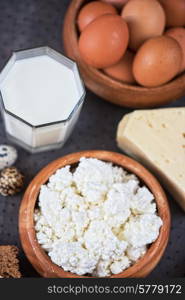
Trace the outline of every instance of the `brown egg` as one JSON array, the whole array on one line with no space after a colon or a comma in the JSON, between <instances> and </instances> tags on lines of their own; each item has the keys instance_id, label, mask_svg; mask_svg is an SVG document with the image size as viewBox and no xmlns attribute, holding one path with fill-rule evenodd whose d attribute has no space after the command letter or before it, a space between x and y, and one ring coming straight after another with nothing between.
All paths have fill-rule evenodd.
<instances>
[{"instance_id":1,"label":"brown egg","mask_svg":"<svg viewBox=\"0 0 185 300\"><path fill-rule=\"evenodd\" d=\"M125 4L130 0L102 0L100 1L105 2L115 6L118 8L122 8L124 4Z\"/></svg>"},{"instance_id":2,"label":"brown egg","mask_svg":"<svg viewBox=\"0 0 185 300\"><path fill-rule=\"evenodd\" d=\"M118 62L124 54L126 50L128 43L129 36L128 32L128 28L126 23L120 16L116 15L103 15L95 20L86 27L81 34L79 41L79 49L81 57L86 63L96 68L105 68L114 64Z\"/></svg>"},{"instance_id":3,"label":"brown egg","mask_svg":"<svg viewBox=\"0 0 185 300\"><path fill-rule=\"evenodd\" d=\"M132 68L133 61L134 57L134 55L132 52L128 51L124 54L124 55L122 59L116 64L110 67L104 69L104 72L111 77L117 80L122 81L126 83L131 84L135 83L135 79L133 75Z\"/></svg>"},{"instance_id":4,"label":"brown egg","mask_svg":"<svg viewBox=\"0 0 185 300\"><path fill-rule=\"evenodd\" d=\"M185 0L159 0L159 1L163 7L166 14L166 20L167 26L184 26L185 24Z\"/></svg>"},{"instance_id":5,"label":"brown egg","mask_svg":"<svg viewBox=\"0 0 185 300\"><path fill-rule=\"evenodd\" d=\"M166 83L176 76L179 71L180 66L182 62L182 51L180 46L176 40L170 37L164 36L160 36L162 37L157 37L147 40L141 47L138 51L135 57L133 65L133 70L134 76L137 82L142 85L146 87L156 87Z\"/></svg>"},{"instance_id":6,"label":"brown egg","mask_svg":"<svg viewBox=\"0 0 185 300\"><path fill-rule=\"evenodd\" d=\"M130 36L129 45L131 49L136 50L140 47L143 42L150 38L161 35L163 33L165 25L165 14L163 8L157 0L130 0L123 8L121 15L125 20L128 24Z\"/></svg>"},{"instance_id":7,"label":"brown egg","mask_svg":"<svg viewBox=\"0 0 185 300\"><path fill-rule=\"evenodd\" d=\"M80 31L83 31L85 27L98 17L105 14L117 14L117 12L116 8L109 4L98 1L93 1L84 6L80 11L77 21L78 27Z\"/></svg>"},{"instance_id":8,"label":"brown egg","mask_svg":"<svg viewBox=\"0 0 185 300\"><path fill-rule=\"evenodd\" d=\"M168 36L169 36L175 39L180 45L182 49L183 55L182 63L180 69L180 73L184 71L185 71L185 28L181 27L175 27L170 29L164 33Z\"/></svg>"}]
</instances>

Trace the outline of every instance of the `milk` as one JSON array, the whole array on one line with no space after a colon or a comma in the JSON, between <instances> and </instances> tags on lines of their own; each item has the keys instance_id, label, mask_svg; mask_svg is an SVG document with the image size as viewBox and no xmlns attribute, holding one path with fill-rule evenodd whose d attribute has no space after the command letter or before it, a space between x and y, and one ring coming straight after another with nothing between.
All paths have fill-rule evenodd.
<instances>
[{"instance_id":1,"label":"milk","mask_svg":"<svg viewBox=\"0 0 185 300\"><path fill-rule=\"evenodd\" d=\"M79 102L84 96L84 90L78 72L76 64L58 53L53 50L47 47L42 49L50 49L52 56L48 55L48 51L43 51L43 55L38 55L30 56L25 58L26 51L22 51L24 58L18 59L14 57L14 61L7 71L5 66L3 79L0 80L0 88L5 110L4 115L6 130L9 136L14 138L16 142L27 148L31 147L31 151L41 148L48 148L49 144L53 148L63 144L77 121L83 101Z\"/></svg>"},{"instance_id":2,"label":"milk","mask_svg":"<svg viewBox=\"0 0 185 300\"><path fill-rule=\"evenodd\" d=\"M45 55L16 61L14 66L10 71L8 75L3 82L1 86L1 91L6 109L31 124L35 126L47 123L55 122L67 119L67 118L80 97L80 94L75 83L73 71L62 65L50 57Z\"/></svg>"}]
</instances>

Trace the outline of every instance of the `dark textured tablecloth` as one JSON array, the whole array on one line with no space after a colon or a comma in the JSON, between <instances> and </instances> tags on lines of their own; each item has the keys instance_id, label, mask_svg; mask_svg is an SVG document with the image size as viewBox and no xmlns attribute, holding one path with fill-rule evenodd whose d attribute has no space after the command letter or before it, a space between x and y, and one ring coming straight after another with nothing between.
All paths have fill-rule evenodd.
<instances>
[{"instance_id":1,"label":"dark textured tablecloth","mask_svg":"<svg viewBox=\"0 0 185 300\"><path fill-rule=\"evenodd\" d=\"M0 68L2 68L12 51L43 45L48 45L63 53L63 49L61 37L61 31L65 13L70 2L69 0L0 0ZM124 114L129 112L130 110L118 107L101 100L99 97L88 91L85 103L79 120L72 135L66 144L62 149L33 155L28 153L22 149L18 148L19 157L16 164L26 176L26 186L40 169L53 160L65 154L81 150L94 149L101 149L115 151L119 151L116 145L115 138L116 129L118 122ZM151 278L178 277L185 275L185 215L181 209L177 206L173 200L169 196L172 218L172 223L170 239L167 249L162 259L156 268L150 275ZM22 194L17 195L19 196L5 198L0 195L0 244L15 244L21 249L18 231L18 212ZM21 267L23 276L29 277L38 276L26 258L22 250L20 254ZM2 120L0 118L0 144L8 142L5 136ZM171 106L185 106L185 97L173 103Z\"/></svg>"}]
</instances>

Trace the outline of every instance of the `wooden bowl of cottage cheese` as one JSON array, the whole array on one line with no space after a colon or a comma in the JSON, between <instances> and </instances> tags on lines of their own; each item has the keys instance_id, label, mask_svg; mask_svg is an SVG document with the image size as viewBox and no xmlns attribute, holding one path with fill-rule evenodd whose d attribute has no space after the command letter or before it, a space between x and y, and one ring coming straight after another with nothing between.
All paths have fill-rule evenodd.
<instances>
[{"instance_id":1,"label":"wooden bowl of cottage cheese","mask_svg":"<svg viewBox=\"0 0 185 300\"><path fill-rule=\"evenodd\" d=\"M162 188L153 175L137 162L130 158L121 154L107 151L84 151L63 156L51 163L38 173L28 187L21 203L19 217L19 229L22 246L28 259L42 277L57 278L102 277L120 278L145 277L155 268L163 254L168 242L170 227L170 213L166 196Z\"/></svg>"}]
</instances>

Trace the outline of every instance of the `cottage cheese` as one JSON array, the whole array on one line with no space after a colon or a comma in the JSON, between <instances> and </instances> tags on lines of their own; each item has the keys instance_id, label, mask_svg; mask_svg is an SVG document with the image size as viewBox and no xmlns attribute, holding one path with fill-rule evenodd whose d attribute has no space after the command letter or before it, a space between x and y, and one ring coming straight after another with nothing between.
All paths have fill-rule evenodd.
<instances>
[{"instance_id":1,"label":"cottage cheese","mask_svg":"<svg viewBox=\"0 0 185 300\"><path fill-rule=\"evenodd\" d=\"M92 158L81 158L78 166L73 173L68 166L58 170L54 175L50 177L49 182L41 187L39 198L38 208L35 212L35 226L37 238L39 243L48 254L53 262L61 267L65 270L80 275L91 274L98 277L104 277L120 273L134 263L146 253L148 246L157 239L162 222L159 216L157 216L156 206L154 197L151 193L145 186L141 187L139 181L135 175L130 175L121 168L105 162Z\"/></svg>"}]
</instances>

